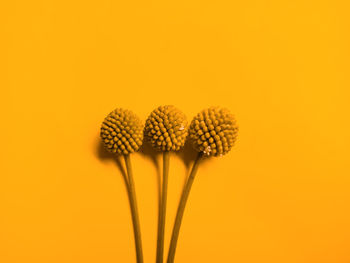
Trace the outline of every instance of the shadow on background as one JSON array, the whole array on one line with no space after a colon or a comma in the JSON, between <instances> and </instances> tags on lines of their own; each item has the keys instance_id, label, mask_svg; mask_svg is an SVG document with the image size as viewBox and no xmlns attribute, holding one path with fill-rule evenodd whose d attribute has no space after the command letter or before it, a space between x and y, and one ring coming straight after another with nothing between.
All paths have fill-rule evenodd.
<instances>
[{"instance_id":1,"label":"shadow on background","mask_svg":"<svg viewBox=\"0 0 350 263\"><path fill-rule=\"evenodd\" d=\"M156 151L145 139L142 145L139 150L138 154L139 153L146 158L150 159L155 167L157 172L158 192L158 199L160 202L162 179L162 163L163 159L162 156L162 152ZM126 184L128 182L128 177L123 164L123 156L110 153L105 148L100 138L98 136L97 141L96 154L99 159L103 161L106 160L113 160L123 176ZM183 148L179 151L172 153L181 159L185 165L186 169L185 183L191 170L193 164L199 152L193 149L191 142L187 139ZM206 162L207 158L204 157L200 162Z\"/></svg>"},{"instance_id":2,"label":"shadow on background","mask_svg":"<svg viewBox=\"0 0 350 263\"><path fill-rule=\"evenodd\" d=\"M127 174L123 165L123 157L119 155L113 154L107 151L104 146L103 143L99 137L98 137L96 150L96 154L99 159L103 161L108 160L113 160L120 171L123 177L126 184L128 184L128 178Z\"/></svg>"},{"instance_id":3,"label":"shadow on background","mask_svg":"<svg viewBox=\"0 0 350 263\"><path fill-rule=\"evenodd\" d=\"M162 189L162 181L163 161L162 152L155 150L145 139L139 151L143 156L150 159L154 165L157 171L158 193L158 199L160 204L160 200ZM186 182L189 174L191 170L193 164L197 156L198 152L194 150L189 140L186 140L184 147L179 151L175 152L171 152L170 159L170 163L173 155L175 155L182 160L185 165L186 169L186 175L184 181L184 185ZM203 158L201 162L203 162L208 158Z\"/></svg>"},{"instance_id":4,"label":"shadow on background","mask_svg":"<svg viewBox=\"0 0 350 263\"><path fill-rule=\"evenodd\" d=\"M123 162L124 164L123 156L121 155L111 153L106 150L100 137L98 136L97 140L96 153L97 158L102 161L113 160L121 173L123 177L126 186L128 191L128 178ZM162 153L155 151L150 144L144 141L138 152L133 154L140 154L147 158L151 160L156 169L157 173L156 178L157 176L158 194L158 203L160 206L161 188L161 173L162 175L161 166L159 161Z\"/></svg>"},{"instance_id":5,"label":"shadow on background","mask_svg":"<svg viewBox=\"0 0 350 263\"><path fill-rule=\"evenodd\" d=\"M183 148L179 151L175 153L181 160L182 158L182 160L186 167L186 175L184 179L183 185L184 187L186 183L189 175L192 169L192 167L198 155L198 152L193 148L192 143L189 139L187 139ZM208 158L202 156L201 163L206 162Z\"/></svg>"},{"instance_id":6,"label":"shadow on background","mask_svg":"<svg viewBox=\"0 0 350 263\"><path fill-rule=\"evenodd\" d=\"M162 180L162 153L155 150L145 139L142 145L139 150L138 154L139 153L146 158L150 159L156 169L157 173L156 177L158 186L158 201L159 205L160 203ZM123 164L123 156L110 153L105 148L100 138L98 136L97 141L97 145L96 154L99 159L103 161L106 160L113 160L121 173L123 177L126 184L128 184L128 177ZM198 152L194 150L191 144L190 140L187 139L183 148L179 151L172 153L181 159L185 165L186 169L186 175L184 181L184 185L186 182L189 174L191 170L193 164L197 156ZM206 162L207 158L203 158L200 162Z\"/></svg>"},{"instance_id":7,"label":"shadow on background","mask_svg":"<svg viewBox=\"0 0 350 263\"><path fill-rule=\"evenodd\" d=\"M181 159L183 159L182 160L186 167L187 173L189 172L195 159L196 159L197 153L193 148L190 141L187 139L184 146L180 151L174 153Z\"/></svg>"},{"instance_id":8,"label":"shadow on background","mask_svg":"<svg viewBox=\"0 0 350 263\"><path fill-rule=\"evenodd\" d=\"M162 168L161 164L162 160L161 156L161 152L156 151L148 142L144 139L142 146L140 148L139 153L145 157L146 158L150 159L156 169L156 173L158 190L158 205L160 206L161 193L162 189Z\"/></svg>"},{"instance_id":9,"label":"shadow on background","mask_svg":"<svg viewBox=\"0 0 350 263\"><path fill-rule=\"evenodd\" d=\"M145 139L142 145L139 150L139 152L134 154L140 154L146 158L150 159L156 169L156 177L158 188L158 207L160 208L161 203L162 183L162 177L163 163L162 152L156 151ZM123 177L130 201L130 195L128 185L128 176L125 169L123 164L124 160L122 155L113 154L107 151L104 146L102 141L98 136L97 141L96 154L98 159L102 161L113 160L121 173ZM198 154L197 150L194 150L190 141L186 140L184 147L179 151L171 153L170 159L174 155L182 160L186 168L186 175L184 178L183 187L186 183L194 162ZM206 162L207 158L203 158L200 162Z\"/></svg>"}]
</instances>

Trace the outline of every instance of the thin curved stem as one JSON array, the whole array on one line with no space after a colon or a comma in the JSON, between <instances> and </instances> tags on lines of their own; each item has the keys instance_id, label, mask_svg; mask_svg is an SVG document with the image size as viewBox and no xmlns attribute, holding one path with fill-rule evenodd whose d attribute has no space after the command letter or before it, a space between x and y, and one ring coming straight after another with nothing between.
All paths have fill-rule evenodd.
<instances>
[{"instance_id":1,"label":"thin curved stem","mask_svg":"<svg viewBox=\"0 0 350 263\"><path fill-rule=\"evenodd\" d=\"M129 155L124 155L125 162L128 176L128 182L127 189L128 187L129 196L131 211L134 230L134 234L136 251L137 263L143 263L143 255L142 248L141 235L139 217L137 204L136 197L134 182L132 169Z\"/></svg>"},{"instance_id":2,"label":"thin curved stem","mask_svg":"<svg viewBox=\"0 0 350 263\"><path fill-rule=\"evenodd\" d=\"M158 228L157 247L157 251L156 262L159 263L163 263L164 245L164 235L166 216L167 193L168 184L169 164L169 159L170 153L167 151L163 153L163 170L162 187L160 205L159 215L158 222Z\"/></svg>"},{"instance_id":3,"label":"thin curved stem","mask_svg":"<svg viewBox=\"0 0 350 263\"><path fill-rule=\"evenodd\" d=\"M168 256L167 263L173 263L174 261L177 243L182 220L184 212L184 211L187 201L194 179L197 172L200 161L202 157L203 153L199 153L193 165L191 172L184 188L183 191L178 208L176 217L174 225L171 239Z\"/></svg>"}]
</instances>

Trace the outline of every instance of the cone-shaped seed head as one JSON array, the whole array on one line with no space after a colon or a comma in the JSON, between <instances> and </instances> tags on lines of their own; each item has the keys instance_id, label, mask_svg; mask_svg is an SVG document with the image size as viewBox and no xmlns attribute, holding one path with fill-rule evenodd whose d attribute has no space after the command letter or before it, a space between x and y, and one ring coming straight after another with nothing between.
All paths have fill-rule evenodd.
<instances>
[{"instance_id":1,"label":"cone-shaped seed head","mask_svg":"<svg viewBox=\"0 0 350 263\"><path fill-rule=\"evenodd\" d=\"M161 106L154 110L150 115L146 121L145 128L145 136L151 144L156 150L163 151L176 151L180 149L184 144L188 133L186 116L179 110L170 104L166 106Z\"/></svg>"},{"instance_id":2,"label":"cone-shaped seed head","mask_svg":"<svg viewBox=\"0 0 350 263\"><path fill-rule=\"evenodd\" d=\"M189 136L196 150L205 154L209 156L221 156L229 152L233 145L237 137L238 127L235 120L233 115L226 109L217 107L212 107L202 111L195 116L190 125L189 132Z\"/></svg>"},{"instance_id":3,"label":"cone-shaped seed head","mask_svg":"<svg viewBox=\"0 0 350 263\"><path fill-rule=\"evenodd\" d=\"M140 119L132 112L128 110L117 108L108 115L104 120L101 127L101 132L100 134L103 142L108 151L115 153L122 154L126 155L137 151L142 144L143 136L143 125Z\"/></svg>"}]
</instances>

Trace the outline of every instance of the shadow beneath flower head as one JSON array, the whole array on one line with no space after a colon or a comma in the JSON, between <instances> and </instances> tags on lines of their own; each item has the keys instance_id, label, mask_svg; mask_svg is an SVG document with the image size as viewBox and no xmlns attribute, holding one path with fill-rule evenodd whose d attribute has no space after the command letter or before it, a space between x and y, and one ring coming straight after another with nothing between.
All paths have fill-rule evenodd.
<instances>
[{"instance_id":1,"label":"shadow beneath flower head","mask_svg":"<svg viewBox=\"0 0 350 263\"><path fill-rule=\"evenodd\" d=\"M139 150L136 154L140 154L144 157L149 159L155 167L156 171L156 175L158 190L158 206L160 207L161 202L162 184L163 160L162 156L162 152L155 150L145 139L142 145ZM123 177L127 190L128 192L128 176L125 169L123 157L122 155L113 154L107 151L102 142L98 136L96 146L96 157L102 161L112 160L116 165ZM183 148L179 151L172 153L182 160L186 168L186 175L184 179L183 185L185 185L194 163L199 153L193 148L192 143L189 139L187 139ZM200 163L206 162L209 158L203 156Z\"/></svg>"},{"instance_id":2,"label":"shadow beneath flower head","mask_svg":"<svg viewBox=\"0 0 350 263\"><path fill-rule=\"evenodd\" d=\"M156 150L145 140L140 148L138 153L147 158L152 162L156 169L156 175L158 187L158 200L160 204L162 188L162 153ZM104 161L109 160L113 160L121 173L125 182L127 187L128 182L128 178L123 162L124 164L123 156L110 153L105 148L100 138L98 136L96 146L96 155L100 160ZM181 150L176 152L171 152L182 160L186 168L186 174L185 178L184 183L186 183L188 176L191 171L194 162L197 157L198 153L193 147L191 141L187 139L184 146ZM205 162L210 158L202 157L201 163Z\"/></svg>"},{"instance_id":3,"label":"shadow beneath flower head","mask_svg":"<svg viewBox=\"0 0 350 263\"><path fill-rule=\"evenodd\" d=\"M186 184L188 177L192 169L192 167L199 153L194 149L192 144L191 140L187 138L186 142L185 142L184 146L180 151L176 152L176 155L182 160L185 165L186 169L186 175L184 181L184 185ZM205 156L201 158L201 163L205 162L209 159Z\"/></svg>"},{"instance_id":4,"label":"shadow beneath flower head","mask_svg":"<svg viewBox=\"0 0 350 263\"><path fill-rule=\"evenodd\" d=\"M146 158L150 159L156 169L156 173L158 189L158 205L160 205L162 186L162 168L160 164L160 163L162 159L161 157L162 153L157 151L144 139L143 143L139 150L139 153Z\"/></svg>"},{"instance_id":5,"label":"shadow beneath flower head","mask_svg":"<svg viewBox=\"0 0 350 263\"><path fill-rule=\"evenodd\" d=\"M121 173L125 182L126 186L128 185L128 178L127 174L123 165L123 156L119 155L113 154L107 151L104 146L103 143L100 138L98 138L97 143L96 150L96 154L99 159L103 161L109 160L113 160Z\"/></svg>"},{"instance_id":6,"label":"shadow beneath flower head","mask_svg":"<svg viewBox=\"0 0 350 263\"><path fill-rule=\"evenodd\" d=\"M158 192L158 199L160 204L161 195L162 191L162 184L163 162L163 156L162 158L163 153L158 151L153 148L151 144L144 139L142 146L140 148L139 153L145 157L150 159L155 167L157 172ZM198 152L194 150L190 141L186 140L184 147L179 151L175 152L171 152L170 159L173 154L180 158L184 164L186 168L186 174L184 182L185 183L190 172L193 164L196 158L197 158ZM206 160L208 158L202 158L202 162Z\"/></svg>"},{"instance_id":7,"label":"shadow beneath flower head","mask_svg":"<svg viewBox=\"0 0 350 263\"><path fill-rule=\"evenodd\" d=\"M123 157L124 156L111 153L106 149L100 137L97 137L95 149L95 154L99 160L103 161L112 160L116 165L118 169L122 175L126 186L128 191L128 176L125 167ZM157 172L156 179L157 177L158 193L158 202L160 206L160 203L162 178L162 168L160 164L162 160L161 156L162 154L154 149L151 145L144 140L144 141L138 152L134 154L140 154L144 157L150 159L152 163L155 167Z\"/></svg>"},{"instance_id":8,"label":"shadow beneath flower head","mask_svg":"<svg viewBox=\"0 0 350 263\"><path fill-rule=\"evenodd\" d=\"M183 162L184 163L187 170L191 170L190 169L197 156L197 152L193 149L191 142L187 139L182 149L179 151L175 153Z\"/></svg>"}]
</instances>

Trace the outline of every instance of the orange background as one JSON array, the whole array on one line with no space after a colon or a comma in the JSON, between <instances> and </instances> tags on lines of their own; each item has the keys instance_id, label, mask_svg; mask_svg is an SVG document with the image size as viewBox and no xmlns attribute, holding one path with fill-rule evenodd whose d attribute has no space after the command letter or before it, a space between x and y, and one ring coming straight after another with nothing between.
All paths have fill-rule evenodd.
<instances>
[{"instance_id":1,"label":"orange background","mask_svg":"<svg viewBox=\"0 0 350 263\"><path fill-rule=\"evenodd\" d=\"M227 106L236 116L240 127L239 140L229 155L203 163L193 187L181 230L176 262L224 262L350 263L349 97L349 3L344 0L185 1L31 0L13 0L0 3L1 57L1 94L0 261L4 263L35 262L135 262L135 255L129 206L124 183L119 168L99 148L99 127L104 117L116 107L129 108L144 119L159 104L173 104L184 111L190 120L199 110L212 105ZM157 169L147 149L132 156L143 234L145 262L155 262L158 186ZM188 167L180 155L171 155L166 243L167 248L178 201Z\"/></svg>"}]
</instances>

